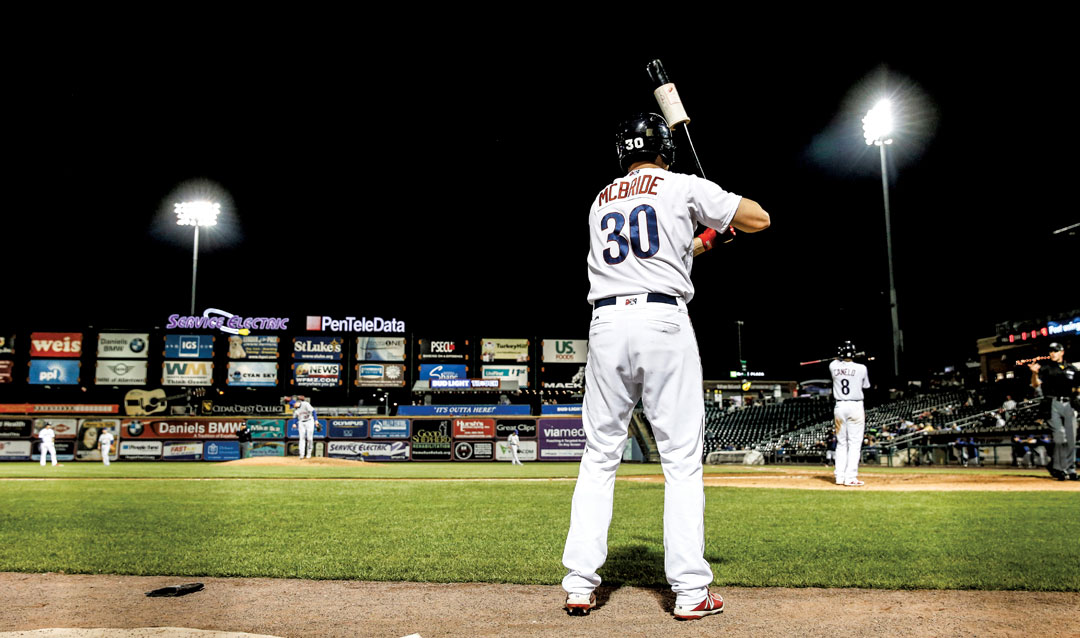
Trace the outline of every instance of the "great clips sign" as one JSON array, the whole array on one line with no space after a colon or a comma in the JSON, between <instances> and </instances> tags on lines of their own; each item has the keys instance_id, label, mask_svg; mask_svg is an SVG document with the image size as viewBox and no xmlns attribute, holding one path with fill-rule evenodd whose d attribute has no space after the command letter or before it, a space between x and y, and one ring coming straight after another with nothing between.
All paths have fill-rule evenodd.
<instances>
[{"instance_id":1,"label":"great clips sign","mask_svg":"<svg viewBox=\"0 0 1080 638\"><path fill-rule=\"evenodd\" d=\"M82 333L64 333L36 332L31 334L30 345L30 357L75 358L81 357L82 352L82 343L83 337Z\"/></svg>"}]
</instances>

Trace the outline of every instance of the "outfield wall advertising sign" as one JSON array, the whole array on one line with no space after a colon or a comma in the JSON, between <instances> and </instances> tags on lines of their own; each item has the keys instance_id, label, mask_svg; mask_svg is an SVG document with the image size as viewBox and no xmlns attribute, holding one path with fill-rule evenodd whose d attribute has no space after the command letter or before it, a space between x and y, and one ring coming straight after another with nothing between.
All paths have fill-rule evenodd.
<instances>
[{"instance_id":1,"label":"outfield wall advertising sign","mask_svg":"<svg viewBox=\"0 0 1080 638\"><path fill-rule=\"evenodd\" d=\"M36 332L31 334L30 343L30 357L68 358L79 358L82 354L82 345L83 337L82 333L66 333Z\"/></svg>"},{"instance_id":2,"label":"outfield wall advertising sign","mask_svg":"<svg viewBox=\"0 0 1080 638\"><path fill-rule=\"evenodd\" d=\"M463 440L454 442L454 449L453 453L455 461L490 461L494 459L494 455L495 443L491 441L471 441Z\"/></svg>"},{"instance_id":3,"label":"outfield wall advertising sign","mask_svg":"<svg viewBox=\"0 0 1080 638\"><path fill-rule=\"evenodd\" d=\"M0 440L0 460L27 460L31 458L32 450L31 441L27 440Z\"/></svg>"},{"instance_id":4,"label":"outfield wall advertising sign","mask_svg":"<svg viewBox=\"0 0 1080 638\"><path fill-rule=\"evenodd\" d=\"M191 418L175 418L154 420L148 419L123 419L121 431L123 438L152 439L230 439L235 437L240 425L248 421L243 418L214 418L195 417Z\"/></svg>"},{"instance_id":5,"label":"outfield wall advertising sign","mask_svg":"<svg viewBox=\"0 0 1080 638\"><path fill-rule=\"evenodd\" d=\"M325 457L325 441L320 440L313 442L312 457ZM286 456L299 456L299 441L287 441L285 453Z\"/></svg>"},{"instance_id":6,"label":"outfield wall advertising sign","mask_svg":"<svg viewBox=\"0 0 1080 638\"><path fill-rule=\"evenodd\" d=\"M537 442L521 440L519 445L518 454L519 461L535 461L537 458ZM495 461L512 461L513 457L510 445L505 441L494 441L495 451Z\"/></svg>"},{"instance_id":7,"label":"outfield wall advertising sign","mask_svg":"<svg viewBox=\"0 0 1080 638\"><path fill-rule=\"evenodd\" d=\"M9 360L0 360L0 384L11 383L14 381L13 372L13 362Z\"/></svg>"},{"instance_id":8,"label":"outfield wall advertising sign","mask_svg":"<svg viewBox=\"0 0 1080 638\"><path fill-rule=\"evenodd\" d=\"M227 385L241 387L276 387L278 383L278 364L271 362L234 362L228 362L227 379Z\"/></svg>"},{"instance_id":9,"label":"outfield wall advertising sign","mask_svg":"<svg viewBox=\"0 0 1080 638\"><path fill-rule=\"evenodd\" d=\"M281 457L285 456L285 443L282 441L253 441L251 449L249 451L248 457Z\"/></svg>"},{"instance_id":10,"label":"outfield wall advertising sign","mask_svg":"<svg viewBox=\"0 0 1080 638\"><path fill-rule=\"evenodd\" d=\"M293 339L293 358L299 360L341 360L343 352L343 339L336 337L302 337Z\"/></svg>"},{"instance_id":11,"label":"outfield wall advertising sign","mask_svg":"<svg viewBox=\"0 0 1080 638\"><path fill-rule=\"evenodd\" d=\"M559 390L582 391L584 387L586 369L584 365L546 365L541 368L541 387L546 390Z\"/></svg>"},{"instance_id":12,"label":"outfield wall advertising sign","mask_svg":"<svg viewBox=\"0 0 1080 638\"><path fill-rule=\"evenodd\" d=\"M246 419L247 426L251 433L253 439L281 439L285 438L285 419Z\"/></svg>"},{"instance_id":13,"label":"outfield wall advertising sign","mask_svg":"<svg viewBox=\"0 0 1080 638\"><path fill-rule=\"evenodd\" d=\"M101 461L102 457L98 441L102 433L107 430L113 434L113 440L108 451L110 460L116 460L121 432L121 422L117 419L81 419L79 423L75 454L77 460L90 460Z\"/></svg>"},{"instance_id":14,"label":"outfield wall advertising sign","mask_svg":"<svg viewBox=\"0 0 1080 638\"><path fill-rule=\"evenodd\" d=\"M406 361L406 339L402 337L358 337L356 341L357 345L357 361Z\"/></svg>"},{"instance_id":15,"label":"outfield wall advertising sign","mask_svg":"<svg viewBox=\"0 0 1080 638\"><path fill-rule=\"evenodd\" d=\"M341 375L342 365L337 363L299 363L292 366L295 385L307 387L335 387L342 384L340 379Z\"/></svg>"},{"instance_id":16,"label":"outfield wall advertising sign","mask_svg":"<svg viewBox=\"0 0 1080 638\"><path fill-rule=\"evenodd\" d=\"M71 418L36 418L33 422L33 436L37 436L38 432L48 423L53 427L56 439L72 439L76 438L78 431L78 420Z\"/></svg>"},{"instance_id":17,"label":"outfield wall advertising sign","mask_svg":"<svg viewBox=\"0 0 1080 638\"><path fill-rule=\"evenodd\" d=\"M213 372L214 364L210 362L165 361L162 365L163 374L162 381L162 386L209 386L213 384Z\"/></svg>"},{"instance_id":18,"label":"outfield wall advertising sign","mask_svg":"<svg viewBox=\"0 0 1080 638\"><path fill-rule=\"evenodd\" d=\"M247 336L233 335L228 338L229 346L228 355L229 359L277 360L279 353L280 337L263 335L255 336Z\"/></svg>"},{"instance_id":19,"label":"outfield wall advertising sign","mask_svg":"<svg viewBox=\"0 0 1080 638\"><path fill-rule=\"evenodd\" d=\"M329 438L363 439L368 437L368 419L344 418L327 418L326 423Z\"/></svg>"},{"instance_id":20,"label":"outfield wall advertising sign","mask_svg":"<svg viewBox=\"0 0 1080 638\"><path fill-rule=\"evenodd\" d=\"M76 446L76 441L70 440L54 441L54 447L57 462L68 462L76 460L75 450ZM41 442L37 440L31 442L32 444L30 461L40 461L41 457L40 450ZM51 462L52 456L47 454L47 460Z\"/></svg>"},{"instance_id":21,"label":"outfield wall advertising sign","mask_svg":"<svg viewBox=\"0 0 1080 638\"><path fill-rule=\"evenodd\" d=\"M530 360L529 353L530 343L529 339L501 339L483 338L481 342L481 361L486 362L508 361L515 362L526 362Z\"/></svg>"},{"instance_id":22,"label":"outfield wall advertising sign","mask_svg":"<svg viewBox=\"0 0 1080 638\"><path fill-rule=\"evenodd\" d=\"M574 363L583 364L587 363L588 340L542 340L542 362L547 363Z\"/></svg>"},{"instance_id":23,"label":"outfield wall advertising sign","mask_svg":"<svg viewBox=\"0 0 1080 638\"><path fill-rule=\"evenodd\" d=\"M377 316L372 318L348 316L342 319L335 319L329 316L306 316L306 326L308 331L325 331L339 333L351 332L356 333L405 333L405 322L394 318L385 319Z\"/></svg>"},{"instance_id":24,"label":"outfield wall advertising sign","mask_svg":"<svg viewBox=\"0 0 1080 638\"><path fill-rule=\"evenodd\" d=\"M136 385L141 386L147 383L147 361L98 360L96 364L95 385L108 385L125 386Z\"/></svg>"},{"instance_id":25,"label":"outfield wall advertising sign","mask_svg":"<svg viewBox=\"0 0 1080 638\"><path fill-rule=\"evenodd\" d=\"M80 377L79 369L81 365L79 361L52 359L35 359L30 361L28 383L34 385L78 385Z\"/></svg>"},{"instance_id":26,"label":"outfield wall advertising sign","mask_svg":"<svg viewBox=\"0 0 1080 638\"><path fill-rule=\"evenodd\" d=\"M582 412L582 404L560 404L550 405L541 405L541 415L546 416L555 416L559 415L572 416L580 416Z\"/></svg>"},{"instance_id":27,"label":"outfield wall advertising sign","mask_svg":"<svg viewBox=\"0 0 1080 638\"><path fill-rule=\"evenodd\" d=\"M508 438L517 428L519 438L536 438L536 421L532 419L527 420L523 419L517 419L511 420L499 419L496 423L495 434L496 438Z\"/></svg>"},{"instance_id":28,"label":"outfield wall advertising sign","mask_svg":"<svg viewBox=\"0 0 1080 638\"><path fill-rule=\"evenodd\" d=\"M29 419L20 419L0 418L0 439L6 439L29 438L34 434L32 426L32 421Z\"/></svg>"},{"instance_id":29,"label":"outfield wall advertising sign","mask_svg":"<svg viewBox=\"0 0 1080 638\"><path fill-rule=\"evenodd\" d=\"M355 366L357 373L353 384L358 387L402 387L406 384L405 373L405 366L400 364L359 364Z\"/></svg>"},{"instance_id":30,"label":"outfield wall advertising sign","mask_svg":"<svg viewBox=\"0 0 1080 638\"><path fill-rule=\"evenodd\" d=\"M370 438L377 439L397 438L401 439L405 439L409 438L411 431L409 419L372 419L370 422Z\"/></svg>"},{"instance_id":31,"label":"outfield wall advertising sign","mask_svg":"<svg viewBox=\"0 0 1080 638\"><path fill-rule=\"evenodd\" d=\"M0 355L14 355L15 345L15 334L5 333L7 334L0 334Z\"/></svg>"},{"instance_id":32,"label":"outfield wall advertising sign","mask_svg":"<svg viewBox=\"0 0 1080 638\"><path fill-rule=\"evenodd\" d=\"M97 357L101 359L144 359L148 357L149 333L101 333L98 338Z\"/></svg>"},{"instance_id":33,"label":"outfield wall advertising sign","mask_svg":"<svg viewBox=\"0 0 1080 638\"><path fill-rule=\"evenodd\" d=\"M410 457L410 444L406 441L380 442L374 441L327 441L327 454L332 457L371 461L407 461Z\"/></svg>"},{"instance_id":34,"label":"outfield wall advertising sign","mask_svg":"<svg viewBox=\"0 0 1080 638\"><path fill-rule=\"evenodd\" d=\"M119 458L126 460L157 460L161 458L163 450L163 445L161 441L143 440L134 441L128 440L120 441Z\"/></svg>"},{"instance_id":35,"label":"outfield wall advertising sign","mask_svg":"<svg viewBox=\"0 0 1080 638\"><path fill-rule=\"evenodd\" d=\"M181 461L185 460L192 461L201 460L203 456L203 441L169 441L163 443L162 460Z\"/></svg>"},{"instance_id":36,"label":"outfield wall advertising sign","mask_svg":"<svg viewBox=\"0 0 1080 638\"><path fill-rule=\"evenodd\" d=\"M316 420L316 426L313 434L313 438L325 438L327 430L326 420L321 418ZM287 438L299 438L299 432L297 419L293 418L288 420L287 427Z\"/></svg>"},{"instance_id":37,"label":"outfield wall advertising sign","mask_svg":"<svg viewBox=\"0 0 1080 638\"><path fill-rule=\"evenodd\" d=\"M215 337L211 335L166 335L164 356L168 359L212 359Z\"/></svg>"},{"instance_id":38,"label":"outfield wall advertising sign","mask_svg":"<svg viewBox=\"0 0 1080 638\"><path fill-rule=\"evenodd\" d=\"M415 461L447 461L452 459L451 420L414 420L412 425L411 446L411 459Z\"/></svg>"},{"instance_id":39,"label":"outfield wall advertising sign","mask_svg":"<svg viewBox=\"0 0 1080 638\"><path fill-rule=\"evenodd\" d=\"M539 433L538 439L540 460L578 460L582 457L586 441L585 433L580 419L572 418L555 418L551 419L540 419L537 424Z\"/></svg>"},{"instance_id":40,"label":"outfield wall advertising sign","mask_svg":"<svg viewBox=\"0 0 1080 638\"><path fill-rule=\"evenodd\" d=\"M495 421L492 419L483 419L476 418L472 419L453 419L453 436L455 439L462 438L491 439L495 437Z\"/></svg>"},{"instance_id":41,"label":"outfield wall advertising sign","mask_svg":"<svg viewBox=\"0 0 1080 638\"><path fill-rule=\"evenodd\" d=\"M237 460L241 458L240 442L236 441L208 441L204 443L203 460L210 461L228 461Z\"/></svg>"}]
</instances>

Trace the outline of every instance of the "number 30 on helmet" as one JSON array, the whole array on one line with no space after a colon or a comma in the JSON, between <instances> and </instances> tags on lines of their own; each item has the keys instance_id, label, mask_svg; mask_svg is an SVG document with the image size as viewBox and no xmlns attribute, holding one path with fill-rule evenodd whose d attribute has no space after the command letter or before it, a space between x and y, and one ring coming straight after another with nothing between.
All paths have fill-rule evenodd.
<instances>
[{"instance_id":1,"label":"number 30 on helmet","mask_svg":"<svg viewBox=\"0 0 1080 638\"><path fill-rule=\"evenodd\" d=\"M620 123L616 135L616 145L620 168L626 172L633 163L643 161L654 161L658 154L668 166L674 163L675 144L672 132L664 118L658 114L644 113Z\"/></svg>"}]
</instances>

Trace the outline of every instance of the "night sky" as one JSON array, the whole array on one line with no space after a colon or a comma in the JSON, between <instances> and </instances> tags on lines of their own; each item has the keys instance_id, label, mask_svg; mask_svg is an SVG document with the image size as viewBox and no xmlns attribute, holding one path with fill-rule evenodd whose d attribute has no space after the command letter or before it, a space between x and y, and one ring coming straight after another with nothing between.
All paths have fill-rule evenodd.
<instances>
[{"instance_id":1,"label":"night sky","mask_svg":"<svg viewBox=\"0 0 1080 638\"><path fill-rule=\"evenodd\" d=\"M972 358L976 338L993 335L995 322L1060 312L1078 306L1074 274L1047 274L1046 265L1077 252L1077 238L1050 234L1080 219L1069 188L1074 104L1065 98L1075 76L1064 41L1050 38L1015 48L988 37L934 50L921 44L821 48L810 39L758 48L749 41L693 50L668 46L602 55L507 41L451 50L433 46L417 56L375 56L346 44L268 51L239 46L158 57L154 49L72 54L46 74L29 67L16 83L8 166L9 209L4 222L4 324L17 330L146 329L164 324L169 314L186 314L190 303L192 231L175 225L171 205L194 185L215 184L226 210L220 227L201 236L197 304L248 316L375 316L400 318L417 337L587 337L586 219L591 199L618 174L613 141L614 123L638 111L658 111L644 64L660 57L693 118L689 129L708 178L761 204L772 216L772 228L700 257L693 272L698 294L690 307L708 379L722 376L737 363L736 320L743 320L743 357L771 378L811 378L797 362L833 355L838 340L850 339L885 362L891 346L880 156L863 142L860 117L884 94L893 98L901 124L889 156L895 270L908 373L920 374ZM675 170L692 171L689 153L680 145Z\"/></svg>"}]
</instances>

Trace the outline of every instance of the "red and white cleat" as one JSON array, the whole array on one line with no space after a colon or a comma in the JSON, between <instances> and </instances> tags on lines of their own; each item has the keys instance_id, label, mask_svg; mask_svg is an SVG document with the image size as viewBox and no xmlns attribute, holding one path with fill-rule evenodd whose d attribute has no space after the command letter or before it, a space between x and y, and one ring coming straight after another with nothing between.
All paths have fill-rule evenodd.
<instances>
[{"instance_id":1,"label":"red and white cleat","mask_svg":"<svg viewBox=\"0 0 1080 638\"><path fill-rule=\"evenodd\" d=\"M851 486L856 487L865 485L865 482L855 479L856 480L852 480L845 483L846 486Z\"/></svg>"},{"instance_id":2,"label":"red and white cleat","mask_svg":"<svg viewBox=\"0 0 1080 638\"><path fill-rule=\"evenodd\" d=\"M588 615L590 610L596 606L596 596L594 591L589 594L568 594L565 603L565 607L570 615Z\"/></svg>"},{"instance_id":3,"label":"red and white cleat","mask_svg":"<svg viewBox=\"0 0 1080 638\"><path fill-rule=\"evenodd\" d=\"M724 602L721 596L717 594L708 593L706 598L700 603L695 606L675 606L674 613L675 618L682 620L688 620L695 619L722 612L724 606Z\"/></svg>"}]
</instances>

